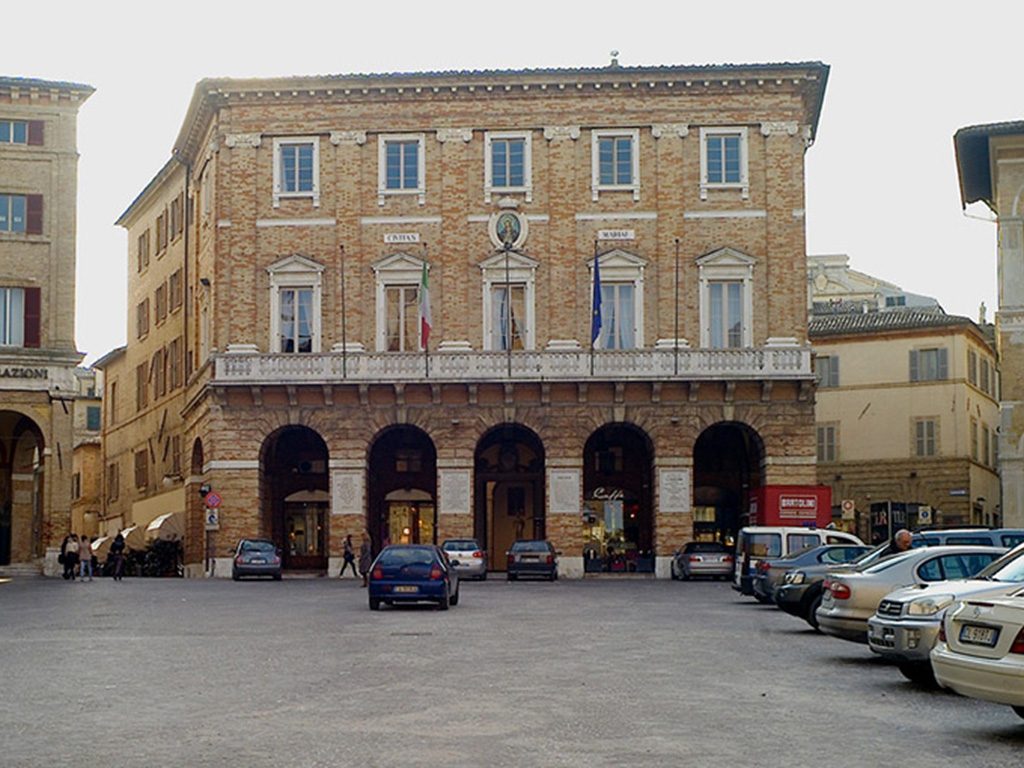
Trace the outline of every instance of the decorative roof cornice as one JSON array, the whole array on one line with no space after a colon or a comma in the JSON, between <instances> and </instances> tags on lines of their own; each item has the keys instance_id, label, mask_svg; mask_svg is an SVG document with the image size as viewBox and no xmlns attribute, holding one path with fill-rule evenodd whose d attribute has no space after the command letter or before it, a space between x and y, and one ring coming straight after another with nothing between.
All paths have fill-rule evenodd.
<instances>
[{"instance_id":1,"label":"decorative roof cornice","mask_svg":"<svg viewBox=\"0 0 1024 768\"><path fill-rule=\"evenodd\" d=\"M818 62L795 63L679 65L625 67L555 68L508 70L474 70L303 76L257 79L204 79L197 84L182 127L174 145L174 153L188 159L194 158L199 151L199 143L210 119L218 108L230 102L261 103L272 100L303 100L312 98L361 99L431 98L435 96L478 98L489 96L504 98L538 91L548 93L566 92L595 94L629 91L703 91L733 89L809 88L807 107L810 120L810 140L815 137L829 71L828 65Z\"/></svg>"},{"instance_id":2,"label":"decorative roof cornice","mask_svg":"<svg viewBox=\"0 0 1024 768\"><path fill-rule=\"evenodd\" d=\"M42 95L49 95L50 101L56 101L62 98L72 102L82 103L95 91L94 87L85 84L62 81L56 81L0 75L0 93L15 99L23 95L37 99Z\"/></svg>"}]
</instances>

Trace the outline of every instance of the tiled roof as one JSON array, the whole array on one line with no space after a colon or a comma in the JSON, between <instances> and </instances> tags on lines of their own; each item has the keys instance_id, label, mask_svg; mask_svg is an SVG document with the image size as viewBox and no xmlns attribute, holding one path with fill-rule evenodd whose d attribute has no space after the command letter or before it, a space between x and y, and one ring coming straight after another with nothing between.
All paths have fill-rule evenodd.
<instances>
[{"instance_id":1,"label":"tiled roof","mask_svg":"<svg viewBox=\"0 0 1024 768\"><path fill-rule=\"evenodd\" d=\"M855 312L838 314L816 315L811 318L808 329L810 338L818 338L831 336L950 327L969 326L975 325L969 318L935 312L927 312L908 310L877 312Z\"/></svg>"},{"instance_id":2,"label":"tiled roof","mask_svg":"<svg viewBox=\"0 0 1024 768\"><path fill-rule=\"evenodd\" d=\"M9 76L0 75L0 87L8 88L12 87L27 88L74 90L91 93L95 91L95 87L85 84L63 81L52 81L40 79Z\"/></svg>"}]
</instances>

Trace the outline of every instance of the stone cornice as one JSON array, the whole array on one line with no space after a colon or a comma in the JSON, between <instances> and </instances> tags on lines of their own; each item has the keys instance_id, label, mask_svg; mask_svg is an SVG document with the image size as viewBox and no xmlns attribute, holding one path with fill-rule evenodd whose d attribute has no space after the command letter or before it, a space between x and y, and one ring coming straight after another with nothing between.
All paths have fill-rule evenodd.
<instances>
[{"instance_id":1,"label":"stone cornice","mask_svg":"<svg viewBox=\"0 0 1024 768\"><path fill-rule=\"evenodd\" d=\"M783 135L796 136L800 126L794 121L781 122L778 121L774 122L762 122L760 125L760 131L763 136Z\"/></svg>"}]
</instances>

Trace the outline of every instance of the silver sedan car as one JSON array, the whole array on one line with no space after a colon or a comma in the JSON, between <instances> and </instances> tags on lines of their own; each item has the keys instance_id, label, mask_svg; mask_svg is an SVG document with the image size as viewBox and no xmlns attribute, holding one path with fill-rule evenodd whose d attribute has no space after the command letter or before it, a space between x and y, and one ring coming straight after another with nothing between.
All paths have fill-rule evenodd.
<instances>
[{"instance_id":1,"label":"silver sedan car","mask_svg":"<svg viewBox=\"0 0 1024 768\"><path fill-rule=\"evenodd\" d=\"M1019 590L1024 581L1024 545L1020 545L986 567L970 579L957 579L921 586L904 587L886 595L868 622L868 645L873 652L896 661L902 674L914 683L933 684L934 677L929 655L935 644L944 611L954 601L966 598L985 599L1001 596Z\"/></svg>"},{"instance_id":2,"label":"silver sedan car","mask_svg":"<svg viewBox=\"0 0 1024 768\"><path fill-rule=\"evenodd\" d=\"M683 548L675 553L670 566L671 578L687 580L699 576L706 576L714 578L731 578L734 570L734 558L732 554L723 544L716 542L708 542L692 541L685 544Z\"/></svg>"},{"instance_id":3,"label":"silver sedan car","mask_svg":"<svg viewBox=\"0 0 1024 768\"><path fill-rule=\"evenodd\" d=\"M467 538L465 539L447 539L442 544L442 548L448 557L455 571L461 579L475 578L481 580L487 580L487 553L480 546L476 539Z\"/></svg>"},{"instance_id":4,"label":"silver sedan car","mask_svg":"<svg viewBox=\"0 0 1024 768\"><path fill-rule=\"evenodd\" d=\"M815 613L822 633L859 642L866 642L868 622L885 596L897 588L972 577L1007 550L1002 548L975 546L941 546L911 550L885 558L869 568L860 571L830 573L825 580L821 605Z\"/></svg>"}]
</instances>

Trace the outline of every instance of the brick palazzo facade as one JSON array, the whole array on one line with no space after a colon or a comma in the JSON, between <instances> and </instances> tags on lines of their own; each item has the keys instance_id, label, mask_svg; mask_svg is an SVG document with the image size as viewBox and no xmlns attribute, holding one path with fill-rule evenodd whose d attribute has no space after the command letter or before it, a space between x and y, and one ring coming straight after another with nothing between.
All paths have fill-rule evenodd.
<instances>
[{"instance_id":1,"label":"brick palazzo facade","mask_svg":"<svg viewBox=\"0 0 1024 768\"><path fill-rule=\"evenodd\" d=\"M38 572L45 559L50 573L57 569L57 548L71 526L74 403L78 390L75 369L83 356L76 350L74 337L76 240L77 150L77 118L80 107L94 90L90 85L0 76L0 567L9 572Z\"/></svg>"},{"instance_id":2,"label":"brick palazzo facade","mask_svg":"<svg viewBox=\"0 0 1024 768\"><path fill-rule=\"evenodd\" d=\"M344 535L369 532L375 544L475 535L489 552L493 569L504 570L504 550L515 537L547 536L557 545L566 576L601 569L667 572L672 551L693 536L724 537L744 521L747 492L765 485L815 483L813 376L807 330L803 155L814 139L829 68L821 63L626 68L607 68L212 80L199 82L174 149L187 211L180 255L166 270L183 270L184 310L166 319L182 337L184 384L161 395L169 413L180 406L187 573L228 575L233 544L242 536L271 536L283 550L286 568L337 572ZM141 243L133 227L149 227L178 191L148 188L124 214L133 266ZM163 283L133 269L134 302L141 305ZM594 286L599 274L601 328L591 354ZM420 300L428 296L432 325L424 354ZM205 485L223 500L211 521L200 491ZM148 447L152 424L131 438L152 459L162 452Z\"/></svg>"}]
</instances>

